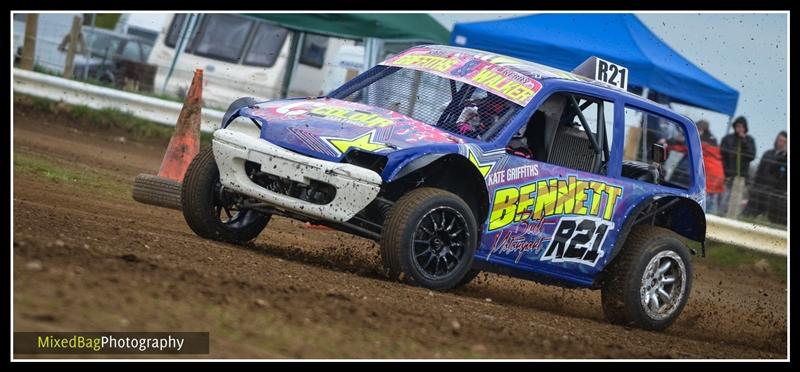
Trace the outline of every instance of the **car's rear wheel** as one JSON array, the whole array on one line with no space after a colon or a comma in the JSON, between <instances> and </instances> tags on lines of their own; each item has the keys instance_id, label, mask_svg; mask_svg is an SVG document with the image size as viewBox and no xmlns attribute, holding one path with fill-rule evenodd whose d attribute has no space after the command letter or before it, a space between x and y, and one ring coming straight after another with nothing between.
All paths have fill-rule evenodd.
<instances>
[{"instance_id":1,"label":"car's rear wheel","mask_svg":"<svg viewBox=\"0 0 800 372\"><path fill-rule=\"evenodd\" d=\"M477 247L477 224L470 208L460 197L447 191L434 188L420 188L411 191L399 199L390 211L385 221L381 242L381 252L384 265L390 277L396 278L431 289L446 290L459 286L470 272L474 254Z\"/></svg>"},{"instance_id":2,"label":"car's rear wheel","mask_svg":"<svg viewBox=\"0 0 800 372\"><path fill-rule=\"evenodd\" d=\"M660 227L650 226L636 226L630 233L620 254L609 266L608 275L604 281L602 289L602 303L605 315L609 321L616 324L631 325L650 330L663 330L675 321L687 302L692 286L692 268L688 249L674 232Z\"/></svg>"},{"instance_id":3,"label":"car's rear wheel","mask_svg":"<svg viewBox=\"0 0 800 372\"><path fill-rule=\"evenodd\" d=\"M238 207L238 196L221 185L218 167L214 159L212 148L208 147L204 149L194 158L186 172L181 192L182 210L186 221L189 226L197 235L209 239L233 243L243 243L251 240L258 236L270 220L270 215L251 209L242 209Z\"/></svg>"}]
</instances>

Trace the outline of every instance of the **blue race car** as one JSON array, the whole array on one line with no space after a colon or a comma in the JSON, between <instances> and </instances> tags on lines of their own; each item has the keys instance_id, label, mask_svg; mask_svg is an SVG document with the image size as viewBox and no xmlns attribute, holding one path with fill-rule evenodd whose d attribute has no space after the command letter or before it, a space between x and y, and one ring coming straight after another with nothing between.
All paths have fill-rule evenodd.
<instances>
[{"instance_id":1,"label":"blue race car","mask_svg":"<svg viewBox=\"0 0 800 372\"><path fill-rule=\"evenodd\" d=\"M210 148L201 151L187 170L181 196L185 219L194 232L205 238L237 243L250 241L262 232L273 214L326 226L378 241L388 276L435 290L448 290L465 284L483 270L564 286L601 289L603 310L611 322L661 331L673 322L686 304L693 280L688 240L705 243L705 180L698 133L692 121L662 106L627 92L628 69L593 56L571 73L504 56L474 50L442 46L419 46L397 54L323 97L262 101L244 97L231 104Z\"/></svg>"}]
</instances>

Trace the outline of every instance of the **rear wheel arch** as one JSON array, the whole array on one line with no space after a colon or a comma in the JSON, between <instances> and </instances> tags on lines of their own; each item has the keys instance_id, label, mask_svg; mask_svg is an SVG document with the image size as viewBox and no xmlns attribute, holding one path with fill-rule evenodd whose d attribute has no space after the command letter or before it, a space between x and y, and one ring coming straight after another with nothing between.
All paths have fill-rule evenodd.
<instances>
[{"instance_id":1,"label":"rear wheel arch","mask_svg":"<svg viewBox=\"0 0 800 372\"><path fill-rule=\"evenodd\" d=\"M665 228L687 239L703 243L705 242L706 223L705 214L701 206L695 201L689 198L672 195L655 195L644 199L627 213L628 217L624 223L616 240L611 250L611 255L604 265L603 272L607 269L622 250L633 227L641 225L650 225ZM602 275L595 280L595 286L600 285Z\"/></svg>"}]
</instances>

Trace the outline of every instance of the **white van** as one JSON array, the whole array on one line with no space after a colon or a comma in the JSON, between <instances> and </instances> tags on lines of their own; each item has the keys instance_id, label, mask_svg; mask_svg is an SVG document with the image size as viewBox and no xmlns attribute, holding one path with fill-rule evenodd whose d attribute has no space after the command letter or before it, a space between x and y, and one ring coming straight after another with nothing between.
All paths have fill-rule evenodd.
<instances>
[{"instance_id":1,"label":"white van","mask_svg":"<svg viewBox=\"0 0 800 372\"><path fill-rule=\"evenodd\" d=\"M275 24L235 14L203 14L196 24L195 31L190 34L185 51L180 56L167 84L165 93L182 97L191 82L194 70L199 68L204 70L203 98L208 106L223 109L232 101L243 96L271 99L280 97L289 60L292 37L300 37L300 33L294 32ZM331 64L342 45L356 45L356 40L332 38L314 34L303 34L298 61L288 88L287 96L316 96L323 93L324 67ZM148 60L148 64L157 65L154 89L160 93L173 60L181 28L189 18L187 14L177 14L168 16Z\"/></svg>"}]
</instances>

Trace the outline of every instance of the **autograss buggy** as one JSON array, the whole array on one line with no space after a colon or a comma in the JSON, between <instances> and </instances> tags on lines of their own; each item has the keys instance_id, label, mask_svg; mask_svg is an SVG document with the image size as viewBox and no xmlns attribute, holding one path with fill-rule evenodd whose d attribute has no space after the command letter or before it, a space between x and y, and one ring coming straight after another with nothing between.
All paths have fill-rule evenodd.
<instances>
[{"instance_id":1,"label":"autograss buggy","mask_svg":"<svg viewBox=\"0 0 800 372\"><path fill-rule=\"evenodd\" d=\"M602 289L602 307L609 321L660 331L673 322L686 304L692 285L692 268L687 241L705 242L704 174L697 130L689 119L625 90L628 70L594 56L571 73L507 57L468 49L440 46L419 46L397 54L323 97L260 101L243 97L231 104L210 148L203 150L190 165L182 187L182 209L190 229L205 238L234 243L248 242L260 234L274 214L325 226L380 242L382 261L389 276L430 289L446 290L464 285L483 270L564 286Z\"/></svg>"}]
</instances>

